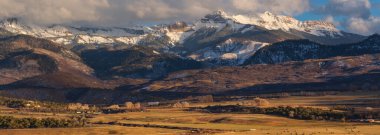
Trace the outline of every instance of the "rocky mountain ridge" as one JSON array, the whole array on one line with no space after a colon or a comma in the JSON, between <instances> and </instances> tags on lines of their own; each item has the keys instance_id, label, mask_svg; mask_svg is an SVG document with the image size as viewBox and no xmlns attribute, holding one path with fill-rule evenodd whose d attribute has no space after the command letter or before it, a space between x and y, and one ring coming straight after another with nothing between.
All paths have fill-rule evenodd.
<instances>
[{"instance_id":1,"label":"rocky mountain ridge","mask_svg":"<svg viewBox=\"0 0 380 135\"><path fill-rule=\"evenodd\" d=\"M62 25L40 26L32 24L27 24L15 18L6 19L0 22L0 28L13 34L22 34L47 39L56 43L66 45L70 48L79 48L76 46L87 46L82 48L86 48L91 45L95 48L100 48L106 46L113 46L117 45L131 47L136 45L141 46L145 46L153 48L157 51L166 53L170 52L185 57L193 58L195 60L209 62L218 65L235 65L240 64L247 59L247 54L253 55L260 47L277 42L292 39L306 39L323 44L333 45L358 42L364 39L364 36L344 32L339 30L330 23L319 21L301 21L289 16L276 15L269 12L255 14L241 15L237 15L222 11L218 11L206 15L193 23L178 22L171 24L165 24L153 26L142 26L126 28L116 27L82 27ZM226 46L236 46L235 49L218 49L222 46Z\"/></svg>"},{"instance_id":2,"label":"rocky mountain ridge","mask_svg":"<svg viewBox=\"0 0 380 135\"><path fill-rule=\"evenodd\" d=\"M102 28L76 27L57 25L46 27L22 25L17 19L10 19L0 24L0 96L67 102L102 103L120 103L126 101L150 101L181 98L191 95L201 95L210 94L219 95L250 94L260 92L307 91L372 89L379 88L378 82L380 67L380 36L376 34L368 37L347 33L337 29L330 24L322 22L298 21L290 17L274 15L268 12L262 14L242 17L219 11L208 15L194 23L178 22L171 24L148 27L120 28ZM115 40L137 38L141 38L132 42L120 42ZM110 42L102 42L108 38Z\"/></svg>"}]
</instances>

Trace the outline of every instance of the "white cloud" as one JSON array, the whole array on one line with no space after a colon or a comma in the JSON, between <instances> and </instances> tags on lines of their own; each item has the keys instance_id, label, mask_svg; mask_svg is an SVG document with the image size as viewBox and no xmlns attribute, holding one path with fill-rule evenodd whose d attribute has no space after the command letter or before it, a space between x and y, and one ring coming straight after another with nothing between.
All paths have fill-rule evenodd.
<instances>
[{"instance_id":1,"label":"white cloud","mask_svg":"<svg viewBox=\"0 0 380 135\"><path fill-rule=\"evenodd\" d=\"M348 30L352 31L353 32L362 34L367 35L375 33L380 33L380 17L379 17L372 16L367 19L359 18L350 18L348 21L347 26Z\"/></svg>"},{"instance_id":2,"label":"white cloud","mask_svg":"<svg viewBox=\"0 0 380 135\"><path fill-rule=\"evenodd\" d=\"M337 26L341 26L345 30L349 32L365 35L374 34L372 33L380 32L380 18L375 16L371 12L371 8L377 8L377 3L370 3L374 1L366 0L330 0L327 4L317 8L313 9L315 13L318 13L325 16L325 21L331 22Z\"/></svg>"},{"instance_id":3,"label":"white cloud","mask_svg":"<svg viewBox=\"0 0 380 135\"><path fill-rule=\"evenodd\" d=\"M336 20L335 19L333 16L329 15L325 17L324 21L327 22L334 24L336 26L341 26L340 22Z\"/></svg>"}]
</instances>

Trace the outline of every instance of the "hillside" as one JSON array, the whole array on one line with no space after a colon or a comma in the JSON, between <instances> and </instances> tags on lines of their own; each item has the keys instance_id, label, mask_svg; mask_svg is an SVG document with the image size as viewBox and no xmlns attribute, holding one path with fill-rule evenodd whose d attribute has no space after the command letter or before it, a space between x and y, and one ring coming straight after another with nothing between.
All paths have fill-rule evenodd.
<instances>
[{"instance_id":1,"label":"hillside","mask_svg":"<svg viewBox=\"0 0 380 135\"><path fill-rule=\"evenodd\" d=\"M74 52L48 40L22 35L6 37L0 42L2 49L0 62L1 84L1 95L21 98L50 100L64 102L109 103L130 100L145 101L183 98L190 95L214 94L219 95L236 95L266 92L315 90L313 91L336 90L374 89L379 88L378 83L379 73L378 35L374 35L363 41L358 43L332 46L320 44L305 40L291 40L268 45L260 49L251 58L260 59L268 62L263 64L254 62L243 66L212 66L173 54L160 52L148 47L135 46L126 48L117 46L88 49ZM272 62L270 58L277 58L280 56L288 59ZM229 49L228 45L223 49Z\"/></svg>"},{"instance_id":2,"label":"hillside","mask_svg":"<svg viewBox=\"0 0 380 135\"><path fill-rule=\"evenodd\" d=\"M137 46L126 49L119 49L105 48L85 51L81 52L81 56L86 64L95 70L96 75L101 78L118 78L122 77L137 78L149 78L154 79L162 77L166 75L171 72L181 70L202 68L202 63L189 59L184 58L171 54L162 54L150 48Z\"/></svg>"},{"instance_id":3,"label":"hillside","mask_svg":"<svg viewBox=\"0 0 380 135\"><path fill-rule=\"evenodd\" d=\"M217 94L241 92L241 94L264 92L273 92L299 90L305 91L310 90L340 90L371 89L375 89L379 87L377 83L379 76L378 72L380 67L378 63L380 56L379 54L375 54L371 55L351 56L343 57L342 56L325 59L317 59L294 62L286 62L278 64L270 64L272 65L262 64L250 65L239 67L223 67L212 69L183 71L172 73L165 79L154 82L147 87L146 90L151 91L165 91L178 92L201 93L208 93Z\"/></svg>"},{"instance_id":4,"label":"hillside","mask_svg":"<svg viewBox=\"0 0 380 135\"><path fill-rule=\"evenodd\" d=\"M221 11L206 15L192 24L183 22L145 27L123 28L103 28L73 27L56 25L49 27L28 26L22 23L17 19L9 19L1 22L0 51L0 95L19 98L46 100L62 102L109 103L123 102L127 100L142 101L163 100L184 98L188 96L209 94L220 95L241 95L265 92L294 91L308 91L374 89L379 87L377 83L379 76L380 36L376 34L368 37L347 33L339 30L332 24L319 21L300 21L288 16L277 15L267 12L255 15L234 15ZM116 41L121 38L129 42ZM108 42L102 42L104 37ZM66 40L60 43L56 40Z\"/></svg>"},{"instance_id":5,"label":"hillside","mask_svg":"<svg viewBox=\"0 0 380 135\"><path fill-rule=\"evenodd\" d=\"M285 62L290 61L302 61L308 59L320 59L339 56L354 56L366 54L380 53L380 36L377 34L375 34L370 36L366 39L362 41L357 43L337 45L335 46L329 46L320 44L307 40L290 40L276 43L269 46L264 47L259 50L245 62L245 65L252 64L272 64Z\"/></svg>"},{"instance_id":6,"label":"hillside","mask_svg":"<svg viewBox=\"0 0 380 135\"><path fill-rule=\"evenodd\" d=\"M21 35L17 36L5 37L0 40L0 76L5 79L0 79L0 84L6 84L17 81L27 78L45 74L48 74L56 72L77 72L82 74L89 75L92 73L92 69L87 66L81 62L81 58L77 55L69 50L62 47L58 44L42 39L35 38L28 36Z\"/></svg>"}]
</instances>

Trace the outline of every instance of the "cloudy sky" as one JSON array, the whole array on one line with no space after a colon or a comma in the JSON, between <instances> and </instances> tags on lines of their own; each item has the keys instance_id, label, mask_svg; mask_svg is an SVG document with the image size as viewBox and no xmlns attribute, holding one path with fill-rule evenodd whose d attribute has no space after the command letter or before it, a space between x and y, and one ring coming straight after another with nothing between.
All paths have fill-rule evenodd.
<instances>
[{"instance_id":1,"label":"cloudy sky","mask_svg":"<svg viewBox=\"0 0 380 135\"><path fill-rule=\"evenodd\" d=\"M172 22L177 20L190 21L199 18L210 12L220 9L236 14L245 14L269 11L274 13L293 16L301 20L322 20L331 22L340 28L347 31L367 35L375 32L380 33L380 0L0 0L0 18L17 17L29 22L46 25L53 24L88 25L114 26L146 25L159 23Z\"/></svg>"}]
</instances>

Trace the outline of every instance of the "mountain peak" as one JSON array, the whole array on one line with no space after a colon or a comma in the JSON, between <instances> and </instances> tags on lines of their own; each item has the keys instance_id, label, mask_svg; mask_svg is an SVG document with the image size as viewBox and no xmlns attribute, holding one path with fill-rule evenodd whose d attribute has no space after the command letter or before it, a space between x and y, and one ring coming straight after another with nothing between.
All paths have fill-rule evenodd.
<instances>
[{"instance_id":1,"label":"mountain peak","mask_svg":"<svg viewBox=\"0 0 380 135\"><path fill-rule=\"evenodd\" d=\"M3 24L13 25L17 25L21 22L19 20L21 19L14 17L10 18L7 18L3 20L2 21Z\"/></svg>"},{"instance_id":2,"label":"mountain peak","mask_svg":"<svg viewBox=\"0 0 380 135\"><path fill-rule=\"evenodd\" d=\"M212 14L218 15L225 16L228 14L224 11L225 10L220 9L216 11Z\"/></svg>"},{"instance_id":3,"label":"mountain peak","mask_svg":"<svg viewBox=\"0 0 380 135\"><path fill-rule=\"evenodd\" d=\"M273 13L269 11L265 11L264 14L270 16L275 16L275 14L273 14Z\"/></svg>"},{"instance_id":4,"label":"mountain peak","mask_svg":"<svg viewBox=\"0 0 380 135\"><path fill-rule=\"evenodd\" d=\"M218 10L210 14L208 14L203 18L200 20L203 22L208 22L212 21L218 23L223 23L227 22L228 19L231 19L225 11L221 10Z\"/></svg>"},{"instance_id":5,"label":"mountain peak","mask_svg":"<svg viewBox=\"0 0 380 135\"><path fill-rule=\"evenodd\" d=\"M9 18L5 20L8 22L17 23L18 23L18 20L20 19L16 18Z\"/></svg>"}]
</instances>

